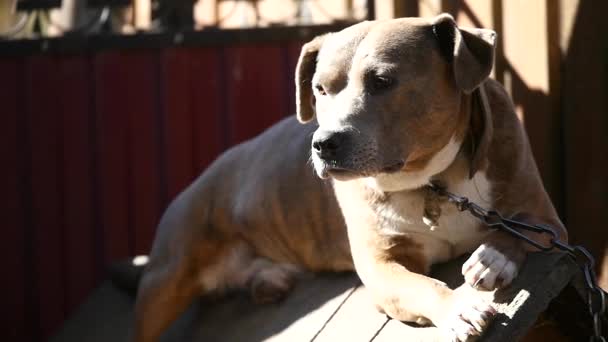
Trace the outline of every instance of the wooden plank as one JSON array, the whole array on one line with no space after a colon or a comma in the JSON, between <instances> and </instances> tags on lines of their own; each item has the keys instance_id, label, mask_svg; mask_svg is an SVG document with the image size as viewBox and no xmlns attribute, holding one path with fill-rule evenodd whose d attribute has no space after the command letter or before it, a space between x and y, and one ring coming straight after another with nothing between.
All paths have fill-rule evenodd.
<instances>
[{"instance_id":1,"label":"wooden plank","mask_svg":"<svg viewBox=\"0 0 608 342\"><path fill-rule=\"evenodd\" d=\"M370 341L382 328L388 319L386 315L382 314L376 310L370 296L369 292L361 285L340 307L336 314L329 321L315 338L314 342L324 342L344 340L353 341Z\"/></svg>"},{"instance_id":2,"label":"wooden plank","mask_svg":"<svg viewBox=\"0 0 608 342\"><path fill-rule=\"evenodd\" d=\"M570 257L564 253L548 253L536 252L529 254L518 276L510 286L495 293L494 298L494 306L499 313L492 324L488 329L484 336L487 341L512 341L521 339L534 324L538 318L547 308L550 302L556 298L580 271L578 267Z\"/></svg>"},{"instance_id":3,"label":"wooden plank","mask_svg":"<svg viewBox=\"0 0 608 342\"><path fill-rule=\"evenodd\" d=\"M441 13L443 9L442 6L442 0L419 0L418 3L419 3L419 7L418 9L420 17L424 17L428 18L433 17Z\"/></svg>"},{"instance_id":4,"label":"wooden plank","mask_svg":"<svg viewBox=\"0 0 608 342\"><path fill-rule=\"evenodd\" d=\"M337 310L346 298L359 283L358 277L351 273L342 274L326 274L301 280L293 291L282 302L268 305L254 305L247 295L237 295L218 301L204 301L195 305L174 324L165 336L164 341L261 341L265 340L278 341L310 341Z\"/></svg>"},{"instance_id":5,"label":"wooden plank","mask_svg":"<svg viewBox=\"0 0 608 342\"><path fill-rule=\"evenodd\" d=\"M550 61L550 48L559 46L559 42L550 40L548 25L549 20L547 0L530 2L524 1L509 1L503 2L503 34L502 38L504 56L509 63L506 68L504 78L506 87L512 97L515 104L517 113L523 121L529 137L532 150L546 189L558 210L562 208L561 164L554 147L560 146L559 141L560 124L558 114L560 109L556 105L556 100L560 101L558 91L552 92L551 84L552 78L551 72L555 72L554 62Z\"/></svg>"},{"instance_id":6,"label":"wooden plank","mask_svg":"<svg viewBox=\"0 0 608 342\"><path fill-rule=\"evenodd\" d=\"M495 29L495 24L493 21L493 9L494 4L492 1L478 0L466 0L450 5L458 9L457 13L454 13L458 25L462 27L477 27ZM502 37L498 38L502 40Z\"/></svg>"},{"instance_id":7,"label":"wooden plank","mask_svg":"<svg viewBox=\"0 0 608 342\"><path fill-rule=\"evenodd\" d=\"M246 293L234 293L222 298L206 298L195 303L170 327L161 340L166 341L341 341L392 341L396 340L415 341L443 341L442 334L438 329L413 327L396 321L390 321L373 307L369 294L362 288L356 275L352 273L334 274L327 273L304 277L298 282L296 287L282 302L268 305L254 305ZM499 313L485 335L485 341L511 341L520 339L551 300L556 297L578 272L578 268L565 253L531 253L519 275L511 286L495 293L487 291L480 293L489 300L494 296L494 304ZM56 341L90 341L123 340L127 335L131 309L126 307L123 293L114 294L98 291L79 311L79 317L72 317ZM459 272L464 258L437 266L433 271L434 277L446 281L452 287L460 286L462 278ZM98 298L110 294L107 299Z\"/></svg>"},{"instance_id":8,"label":"wooden plank","mask_svg":"<svg viewBox=\"0 0 608 342\"><path fill-rule=\"evenodd\" d=\"M279 341L310 341L316 333L333 314L358 284L358 278L353 274L326 274L302 280L283 302L269 305L257 305L252 303L247 295L237 294L218 301L204 300L192 306L169 330L161 341L260 341L264 340ZM127 341L132 317L132 309L133 299L107 281L95 291L66 323L56 336L51 339L52 342L109 341Z\"/></svg>"},{"instance_id":9,"label":"wooden plank","mask_svg":"<svg viewBox=\"0 0 608 342\"><path fill-rule=\"evenodd\" d=\"M108 264L112 261L128 256L132 245L133 237L129 227L130 194L129 174L128 172L130 143L128 131L129 113L127 108L129 101L127 79L131 78L129 71L123 64L123 54L119 52L103 52L96 55L94 61L96 118L98 131L97 146L99 182L100 210L103 250L103 264Z\"/></svg>"},{"instance_id":10,"label":"wooden plank","mask_svg":"<svg viewBox=\"0 0 608 342\"><path fill-rule=\"evenodd\" d=\"M112 52L99 54L96 59L97 99L100 128L100 136L99 140L103 226L106 245L105 252L105 263L133 254L148 253L162 205L160 190L160 154L158 88L159 59L156 53L145 51L128 53Z\"/></svg>"},{"instance_id":11,"label":"wooden plank","mask_svg":"<svg viewBox=\"0 0 608 342\"><path fill-rule=\"evenodd\" d=\"M65 288L63 210L62 147L62 117L57 98L59 89L57 81L57 65L53 59L41 55L27 58L26 67L26 80L27 122L30 140L31 186L32 211L33 230L33 257L36 264L34 270L36 277L32 296L37 296L41 334L42 339L48 337L64 319L66 298Z\"/></svg>"},{"instance_id":12,"label":"wooden plank","mask_svg":"<svg viewBox=\"0 0 608 342\"><path fill-rule=\"evenodd\" d=\"M323 329L328 322L331 322L336 313L340 311L342 306L349 301L350 297L355 293L360 286L355 278L350 278L346 281L349 287L339 292L331 294L326 301L322 303L315 309L307 313L302 317L296 320L279 333L269 338L268 341L291 341L302 340L313 341ZM306 291L308 296L303 296L299 291L290 301L295 301L302 298L322 295L324 292L331 291L333 286L329 287L325 286L319 287L319 283L323 284L324 282L317 280L315 285L300 291Z\"/></svg>"},{"instance_id":13,"label":"wooden plank","mask_svg":"<svg viewBox=\"0 0 608 342\"><path fill-rule=\"evenodd\" d=\"M129 341L129 334L133 318L133 304L134 300L132 296L116 288L111 281L107 280L97 287L93 292L73 314L64 323L60 330L54 336L49 339L50 342L90 342Z\"/></svg>"},{"instance_id":14,"label":"wooden plank","mask_svg":"<svg viewBox=\"0 0 608 342\"><path fill-rule=\"evenodd\" d=\"M2 106L2 113L0 117L0 170L0 189L3 189L0 198L0 220L3 224L0 252L0 258L3 264L3 272L10 276L0 283L0 300L3 304L3 311L10 314L5 315L0 324L0 328L6 340L16 340L20 338L30 341L30 334L31 322L27 322L25 292L31 288L27 283L25 273L28 269L25 261L26 243L24 236L27 230L25 220L25 208L23 186L23 160L27 155L22 143L23 135L19 136L20 131L19 118L22 107L18 102L19 96L19 86L22 75L22 63L16 59L0 59L0 102Z\"/></svg>"},{"instance_id":15,"label":"wooden plank","mask_svg":"<svg viewBox=\"0 0 608 342\"><path fill-rule=\"evenodd\" d=\"M375 9L376 14L375 18L380 20L404 17L417 17L419 14L419 5L418 0L411 0L407 1L397 0L392 0L386 1L375 1Z\"/></svg>"},{"instance_id":16,"label":"wooden plank","mask_svg":"<svg viewBox=\"0 0 608 342\"><path fill-rule=\"evenodd\" d=\"M258 44L254 46L250 45L244 45L226 48L226 68L224 72L228 72L227 85L227 116L229 120L229 143L233 145L255 136L274 123L283 118L287 110L284 100L287 95L285 90L282 72L285 68L280 46Z\"/></svg>"},{"instance_id":17,"label":"wooden plank","mask_svg":"<svg viewBox=\"0 0 608 342\"><path fill-rule=\"evenodd\" d=\"M95 254L96 250L95 219L93 197L93 163L94 153L91 134L92 115L90 106L92 87L88 64L88 59L84 56L66 56L57 60L58 84L61 84L61 90L57 95L61 110L63 130L62 139L63 169L62 180L64 196L64 232L67 306L68 312L77 307L93 288L101 272L97 267Z\"/></svg>"},{"instance_id":18,"label":"wooden plank","mask_svg":"<svg viewBox=\"0 0 608 342\"><path fill-rule=\"evenodd\" d=\"M569 12L576 15L570 31L569 45L564 52L563 73L562 79L563 95L562 99L565 141L563 145L565 156L566 193L568 197L565 216L571 242L583 244L590 250L597 261L597 265L600 276L600 285L608 291L608 234L605 229L608 216L607 204L608 200L608 154L605 149L608 144L608 116L608 104L606 97L608 86L608 76L606 72L606 53L608 49L608 41L601 35L597 35L598 30L602 30L604 21L602 14L608 11L608 2L580 2L579 6Z\"/></svg>"},{"instance_id":19,"label":"wooden plank","mask_svg":"<svg viewBox=\"0 0 608 342\"><path fill-rule=\"evenodd\" d=\"M225 86L226 74L224 56L219 49L200 48L191 50L189 56L189 72L191 76L187 94L192 106L192 114L194 126L194 144L193 148L195 160L194 171L195 177L216 158L227 147L228 135L226 106L227 96Z\"/></svg>"},{"instance_id":20,"label":"wooden plank","mask_svg":"<svg viewBox=\"0 0 608 342\"><path fill-rule=\"evenodd\" d=\"M173 198L191 182L208 164L212 162L224 148L225 144L223 121L221 115L220 53L218 49L200 48L174 48L163 52L163 61L162 82L164 100L163 121L165 145L164 149L165 153L164 157L167 176L167 191L169 199Z\"/></svg>"},{"instance_id":21,"label":"wooden plank","mask_svg":"<svg viewBox=\"0 0 608 342\"><path fill-rule=\"evenodd\" d=\"M167 200L173 198L184 188L189 184L193 177L194 164L193 145L193 132L195 128L193 124L191 99L183 96L188 93L191 74L189 69L190 50L181 48L170 48L162 52L162 94L164 98L163 105L164 153L163 159L167 180Z\"/></svg>"},{"instance_id":22,"label":"wooden plank","mask_svg":"<svg viewBox=\"0 0 608 342\"><path fill-rule=\"evenodd\" d=\"M131 198L130 209L131 213L130 224L134 234L134 241L130 251L131 255L145 254L149 252L162 208L161 191L160 154L161 156L160 123L159 82L160 62L159 53L155 51L142 51L126 55L121 66L130 75L126 81L128 90L127 97L125 105L130 121L128 125L129 129L130 151L129 149L130 169L129 179Z\"/></svg>"},{"instance_id":23,"label":"wooden plank","mask_svg":"<svg viewBox=\"0 0 608 342\"><path fill-rule=\"evenodd\" d=\"M403 340L407 337L406 341L442 342L446 340L441 334L437 328L431 327L417 327L411 326L396 320L390 319L373 340L375 342L389 342Z\"/></svg>"}]
</instances>

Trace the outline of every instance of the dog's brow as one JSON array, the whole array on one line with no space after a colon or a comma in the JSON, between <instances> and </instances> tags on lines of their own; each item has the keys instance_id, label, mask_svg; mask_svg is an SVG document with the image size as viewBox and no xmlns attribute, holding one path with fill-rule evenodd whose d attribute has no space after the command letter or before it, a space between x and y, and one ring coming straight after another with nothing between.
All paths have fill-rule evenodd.
<instances>
[{"instance_id":1,"label":"dog's brow","mask_svg":"<svg viewBox=\"0 0 608 342\"><path fill-rule=\"evenodd\" d=\"M334 72L328 73L321 73L317 74L313 80L314 83L323 85L327 91L332 92L338 92L345 87L348 82L348 75L344 72Z\"/></svg>"},{"instance_id":2,"label":"dog's brow","mask_svg":"<svg viewBox=\"0 0 608 342\"><path fill-rule=\"evenodd\" d=\"M389 63L385 63L379 62L381 63L374 63L374 64L367 67L364 71L364 75L370 75L368 74L379 75L390 75L396 72L397 70L397 66L393 64Z\"/></svg>"}]
</instances>

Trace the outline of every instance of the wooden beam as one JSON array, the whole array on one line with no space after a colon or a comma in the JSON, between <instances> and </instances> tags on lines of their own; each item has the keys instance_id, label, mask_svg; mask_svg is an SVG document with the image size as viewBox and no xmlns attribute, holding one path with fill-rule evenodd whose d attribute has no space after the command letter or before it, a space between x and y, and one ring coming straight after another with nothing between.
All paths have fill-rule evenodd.
<instances>
[{"instance_id":1,"label":"wooden beam","mask_svg":"<svg viewBox=\"0 0 608 342\"><path fill-rule=\"evenodd\" d=\"M134 22L134 27L138 30L146 30L150 29L151 25L151 0L133 0Z\"/></svg>"}]
</instances>

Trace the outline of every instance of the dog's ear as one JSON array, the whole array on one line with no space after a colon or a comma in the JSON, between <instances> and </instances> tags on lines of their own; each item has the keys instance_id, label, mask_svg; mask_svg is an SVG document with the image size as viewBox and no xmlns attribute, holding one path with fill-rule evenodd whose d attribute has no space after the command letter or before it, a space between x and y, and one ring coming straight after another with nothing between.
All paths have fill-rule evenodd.
<instances>
[{"instance_id":1,"label":"dog's ear","mask_svg":"<svg viewBox=\"0 0 608 342\"><path fill-rule=\"evenodd\" d=\"M469 178L472 178L478 170L483 169L487 160L487 155L493 135L493 123L491 115L491 111L485 87L482 83L474 92L472 96L470 131L471 154L470 159Z\"/></svg>"},{"instance_id":2,"label":"dog's ear","mask_svg":"<svg viewBox=\"0 0 608 342\"><path fill-rule=\"evenodd\" d=\"M496 35L494 31L486 29L470 28L464 29L458 28L452 16L444 13L436 17L432 24L433 31L439 42L440 49L445 58L452 63L454 78L457 86L463 91L468 94L480 85L489 75L492 69L494 58Z\"/></svg>"},{"instance_id":3,"label":"dog's ear","mask_svg":"<svg viewBox=\"0 0 608 342\"><path fill-rule=\"evenodd\" d=\"M496 35L494 31L486 29L464 29L458 28L452 16L448 14L441 14L435 18L432 24L433 32L438 40L441 52L452 65L453 73L456 86L466 94L472 94L471 118L470 129L471 156L469 178L473 177L477 171L483 168L487 159L487 154L493 135L493 125L490 108L483 84L489 75L492 69L494 58Z\"/></svg>"},{"instance_id":4,"label":"dog's ear","mask_svg":"<svg viewBox=\"0 0 608 342\"><path fill-rule=\"evenodd\" d=\"M312 79L316 69L317 56L325 38L325 35L316 37L311 41L303 45L297 64L295 74L296 98L296 110L298 120L302 123L306 123L313 119L315 115L314 101L314 97L312 89Z\"/></svg>"}]
</instances>

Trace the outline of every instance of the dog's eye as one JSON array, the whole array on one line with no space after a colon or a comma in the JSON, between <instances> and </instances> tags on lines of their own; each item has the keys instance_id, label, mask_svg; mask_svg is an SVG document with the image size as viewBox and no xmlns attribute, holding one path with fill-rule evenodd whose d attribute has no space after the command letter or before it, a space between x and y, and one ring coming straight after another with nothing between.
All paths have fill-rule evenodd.
<instances>
[{"instance_id":1,"label":"dog's eye","mask_svg":"<svg viewBox=\"0 0 608 342\"><path fill-rule=\"evenodd\" d=\"M371 76L368 82L370 90L373 93L381 92L382 91L391 88L394 84L395 83L393 79L385 76L373 75L375 76Z\"/></svg>"},{"instance_id":2,"label":"dog's eye","mask_svg":"<svg viewBox=\"0 0 608 342\"><path fill-rule=\"evenodd\" d=\"M316 83L315 88L318 92L320 95L325 96L326 94L326 92L323 86L319 84L317 84Z\"/></svg>"}]
</instances>

